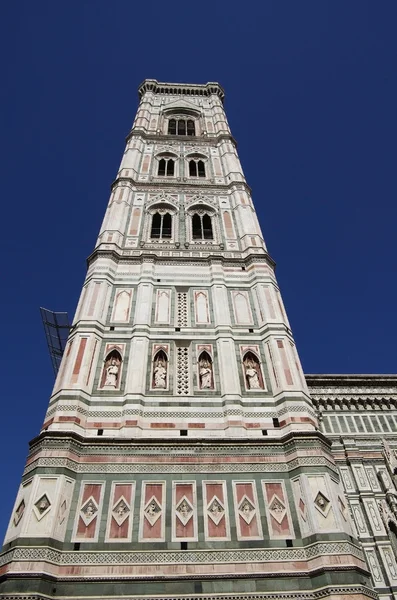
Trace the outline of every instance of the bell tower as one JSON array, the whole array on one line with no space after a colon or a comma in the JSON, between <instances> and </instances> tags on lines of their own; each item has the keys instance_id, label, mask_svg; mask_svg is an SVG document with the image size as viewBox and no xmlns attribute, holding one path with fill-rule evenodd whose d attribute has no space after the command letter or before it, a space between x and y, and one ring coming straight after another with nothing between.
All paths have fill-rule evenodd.
<instances>
[{"instance_id":1,"label":"bell tower","mask_svg":"<svg viewBox=\"0 0 397 600\"><path fill-rule=\"evenodd\" d=\"M320 432L274 272L275 264L269 256L224 110L224 92L219 84L176 84L145 80L139 88L139 105L93 253L89 257L87 275L42 430L32 443L2 551L0 598L68 599L125 598L204 599L261 598L374 598L363 554L355 535L328 439Z\"/></svg>"}]
</instances>

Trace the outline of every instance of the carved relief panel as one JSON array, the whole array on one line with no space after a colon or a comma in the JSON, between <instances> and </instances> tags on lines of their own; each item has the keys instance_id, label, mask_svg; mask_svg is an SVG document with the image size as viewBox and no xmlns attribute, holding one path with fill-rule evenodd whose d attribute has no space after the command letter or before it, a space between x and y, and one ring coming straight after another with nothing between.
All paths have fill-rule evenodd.
<instances>
[{"instance_id":1,"label":"carved relief panel","mask_svg":"<svg viewBox=\"0 0 397 600\"><path fill-rule=\"evenodd\" d=\"M237 538L240 540L263 539L260 517L255 481L234 481L233 484L235 517L237 528Z\"/></svg>"},{"instance_id":2,"label":"carved relief panel","mask_svg":"<svg viewBox=\"0 0 397 600\"><path fill-rule=\"evenodd\" d=\"M172 517L172 541L198 541L197 522L197 507L196 482L182 481L184 482L173 482Z\"/></svg>"},{"instance_id":3,"label":"carved relief panel","mask_svg":"<svg viewBox=\"0 0 397 600\"><path fill-rule=\"evenodd\" d=\"M309 498L311 514L317 531L327 531L340 529L339 528L336 521L334 510L332 503L332 496L331 491L325 476L308 476L307 479L309 486L309 492L311 497Z\"/></svg>"},{"instance_id":4,"label":"carved relief panel","mask_svg":"<svg viewBox=\"0 0 397 600\"><path fill-rule=\"evenodd\" d=\"M227 500L226 481L203 481L203 504L204 522L205 540L230 540L230 526Z\"/></svg>"},{"instance_id":5,"label":"carved relief panel","mask_svg":"<svg viewBox=\"0 0 397 600\"><path fill-rule=\"evenodd\" d=\"M133 522L133 512L135 489L135 482L113 482L110 497L107 521L106 537L106 541L131 542L131 537Z\"/></svg>"},{"instance_id":6,"label":"carved relief panel","mask_svg":"<svg viewBox=\"0 0 397 600\"><path fill-rule=\"evenodd\" d=\"M82 481L78 503L78 509L76 515L73 537L73 541L98 541L101 514L103 497L105 486L105 482L100 482Z\"/></svg>"},{"instance_id":7,"label":"carved relief panel","mask_svg":"<svg viewBox=\"0 0 397 600\"><path fill-rule=\"evenodd\" d=\"M268 523L270 538L276 539L279 538L294 538L295 534L293 529L288 500L285 489L285 485L283 481L262 481L262 486L266 509L266 515Z\"/></svg>"},{"instance_id":8,"label":"carved relief panel","mask_svg":"<svg viewBox=\"0 0 397 600\"><path fill-rule=\"evenodd\" d=\"M139 541L146 542L165 541L165 518L166 496L166 485L164 481L152 482L144 481L142 484L139 533Z\"/></svg>"}]
</instances>

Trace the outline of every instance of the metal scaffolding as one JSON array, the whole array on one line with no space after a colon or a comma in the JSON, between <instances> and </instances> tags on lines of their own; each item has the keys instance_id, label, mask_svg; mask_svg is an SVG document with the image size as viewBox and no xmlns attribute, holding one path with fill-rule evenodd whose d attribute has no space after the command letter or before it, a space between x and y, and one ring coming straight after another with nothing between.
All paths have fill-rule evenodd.
<instances>
[{"instance_id":1,"label":"metal scaffolding","mask_svg":"<svg viewBox=\"0 0 397 600\"><path fill-rule=\"evenodd\" d=\"M53 368L56 377L58 372L67 340L71 327L69 320L68 313L64 312L55 312L41 307L40 310L48 347Z\"/></svg>"}]
</instances>

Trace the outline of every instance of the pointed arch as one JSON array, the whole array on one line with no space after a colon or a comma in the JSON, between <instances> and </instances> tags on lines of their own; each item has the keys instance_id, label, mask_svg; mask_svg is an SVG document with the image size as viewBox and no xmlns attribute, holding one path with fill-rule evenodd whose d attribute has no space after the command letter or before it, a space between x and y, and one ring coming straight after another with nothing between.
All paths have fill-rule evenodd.
<instances>
[{"instance_id":1,"label":"pointed arch","mask_svg":"<svg viewBox=\"0 0 397 600\"><path fill-rule=\"evenodd\" d=\"M207 351L203 350L200 354L198 358L198 384L199 389L214 389L213 363L212 359Z\"/></svg>"},{"instance_id":2,"label":"pointed arch","mask_svg":"<svg viewBox=\"0 0 397 600\"><path fill-rule=\"evenodd\" d=\"M243 364L245 380L246 390L260 390L265 388L264 384L262 372L259 360L255 353L250 350L244 353L243 360Z\"/></svg>"},{"instance_id":3,"label":"pointed arch","mask_svg":"<svg viewBox=\"0 0 397 600\"><path fill-rule=\"evenodd\" d=\"M103 388L112 389L110 388L116 389L120 387L120 381L122 358L121 354L115 347L107 353L105 360L102 374L100 387Z\"/></svg>"},{"instance_id":4,"label":"pointed arch","mask_svg":"<svg viewBox=\"0 0 397 600\"><path fill-rule=\"evenodd\" d=\"M163 349L159 349L155 354L153 358L152 367L152 378L151 385L152 389L161 390L167 389L168 385L168 357L166 353Z\"/></svg>"}]
</instances>

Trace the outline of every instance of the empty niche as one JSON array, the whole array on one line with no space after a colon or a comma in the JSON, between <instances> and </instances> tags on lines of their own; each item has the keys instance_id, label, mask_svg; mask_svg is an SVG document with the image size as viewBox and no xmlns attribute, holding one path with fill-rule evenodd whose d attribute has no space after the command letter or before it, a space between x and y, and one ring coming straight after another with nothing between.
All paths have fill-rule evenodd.
<instances>
[{"instance_id":1,"label":"empty niche","mask_svg":"<svg viewBox=\"0 0 397 600\"><path fill-rule=\"evenodd\" d=\"M156 323L168 324L170 320L170 290L166 289L158 289L157 292L156 304L155 319Z\"/></svg>"},{"instance_id":2,"label":"empty niche","mask_svg":"<svg viewBox=\"0 0 397 600\"><path fill-rule=\"evenodd\" d=\"M203 291L198 291L200 292L195 292L195 309L196 323L201 324L205 324L210 322L209 314L208 301L208 296L207 292Z\"/></svg>"},{"instance_id":3,"label":"empty niche","mask_svg":"<svg viewBox=\"0 0 397 600\"><path fill-rule=\"evenodd\" d=\"M116 292L113 313L112 321L125 322L129 321L130 312L131 298L132 292L127 290L120 290L122 291Z\"/></svg>"},{"instance_id":4,"label":"empty niche","mask_svg":"<svg viewBox=\"0 0 397 600\"><path fill-rule=\"evenodd\" d=\"M155 355L153 360L152 375L152 380L151 385L153 389L159 390L163 389L167 389L168 371L168 359L166 354L163 350L159 350Z\"/></svg>"},{"instance_id":5,"label":"empty niche","mask_svg":"<svg viewBox=\"0 0 397 600\"><path fill-rule=\"evenodd\" d=\"M256 355L253 352L249 351L244 354L243 359L243 368L245 381L245 385L247 390L261 390L265 389L264 381L260 363Z\"/></svg>"},{"instance_id":6,"label":"empty niche","mask_svg":"<svg viewBox=\"0 0 397 600\"><path fill-rule=\"evenodd\" d=\"M199 389L214 389L213 365L211 356L205 351L202 351L199 356L198 365L198 375Z\"/></svg>"},{"instance_id":7,"label":"empty niche","mask_svg":"<svg viewBox=\"0 0 397 600\"><path fill-rule=\"evenodd\" d=\"M238 325L247 324L252 324L252 317L248 299L247 292L234 292L232 295L236 322Z\"/></svg>"},{"instance_id":8,"label":"empty niche","mask_svg":"<svg viewBox=\"0 0 397 600\"><path fill-rule=\"evenodd\" d=\"M114 349L108 353L106 357L102 375L101 380L101 388L112 389L116 389L120 387L121 366L122 360L121 355L118 350Z\"/></svg>"}]
</instances>

